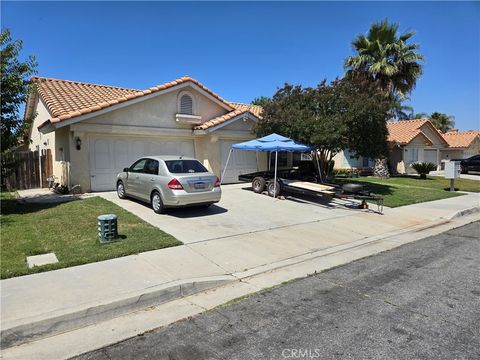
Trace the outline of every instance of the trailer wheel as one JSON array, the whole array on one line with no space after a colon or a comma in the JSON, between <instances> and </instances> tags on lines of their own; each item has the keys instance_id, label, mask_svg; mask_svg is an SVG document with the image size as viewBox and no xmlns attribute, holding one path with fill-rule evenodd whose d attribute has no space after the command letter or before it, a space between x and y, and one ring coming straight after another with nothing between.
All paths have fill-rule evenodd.
<instances>
[{"instance_id":1,"label":"trailer wheel","mask_svg":"<svg viewBox=\"0 0 480 360\"><path fill-rule=\"evenodd\" d=\"M262 177L255 177L252 181L252 187L254 192L257 193L261 193L265 190L266 182L264 178Z\"/></svg>"},{"instance_id":2,"label":"trailer wheel","mask_svg":"<svg viewBox=\"0 0 480 360\"><path fill-rule=\"evenodd\" d=\"M267 192L268 191L269 196L275 197L275 198L279 196L281 192L281 186L279 182L277 180L275 188L274 186L275 181L273 181L268 184ZM275 189L275 194L274 191L274 187Z\"/></svg>"}]
</instances>

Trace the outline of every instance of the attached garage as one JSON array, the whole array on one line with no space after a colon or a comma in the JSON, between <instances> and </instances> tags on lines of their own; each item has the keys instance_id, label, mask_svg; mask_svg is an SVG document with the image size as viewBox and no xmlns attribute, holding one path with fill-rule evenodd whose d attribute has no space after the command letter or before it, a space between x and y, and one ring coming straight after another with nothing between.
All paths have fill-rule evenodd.
<instances>
[{"instance_id":1,"label":"attached garage","mask_svg":"<svg viewBox=\"0 0 480 360\"><path fill-rule=\"evenodd\" d=\"M194 145L193 140L168 138L162 139L116 137L98 136L92 136L89 140L91 191L106 191L115 189L115 180L117 175L123 168L128 167L137 159L143 156L150 155L182 155L190 157L195 157Z\"/></svg>"}]
</instances>

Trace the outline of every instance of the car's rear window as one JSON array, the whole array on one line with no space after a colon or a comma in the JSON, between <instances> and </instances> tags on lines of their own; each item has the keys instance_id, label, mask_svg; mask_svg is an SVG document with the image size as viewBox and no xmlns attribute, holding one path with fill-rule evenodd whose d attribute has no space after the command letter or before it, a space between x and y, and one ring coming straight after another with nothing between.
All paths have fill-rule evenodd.
<instances>
[{"instance_id":1,"label":"car's rear window","mask_svg":"<svg viewBox=\"0 0 480 360\"><path fill-rule=\"evenodd\" d=\"M209 171L198 161L196 160L169 160L165 162L167 167L170 173L205 173Z\"/></svg>"}]
</instances>

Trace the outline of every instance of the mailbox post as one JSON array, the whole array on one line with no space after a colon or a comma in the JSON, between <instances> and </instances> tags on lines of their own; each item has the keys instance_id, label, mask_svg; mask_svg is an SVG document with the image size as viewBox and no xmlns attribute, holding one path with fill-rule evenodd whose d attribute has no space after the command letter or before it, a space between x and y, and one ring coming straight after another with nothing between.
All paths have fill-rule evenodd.
<instances>
[{"instance_id":1,"label":"mailbox post","mask_svg":"<svg viewBox=\"0 0 480 360\"><path fill-rule=\"evenodd\" d=\"M454 186L454 182L455 178L460 178L461 170L461 166L459 161L451 161L445 163L445 177L446 179L450 179L450 191L455 191Z\"/></svg>"}]
</instances>

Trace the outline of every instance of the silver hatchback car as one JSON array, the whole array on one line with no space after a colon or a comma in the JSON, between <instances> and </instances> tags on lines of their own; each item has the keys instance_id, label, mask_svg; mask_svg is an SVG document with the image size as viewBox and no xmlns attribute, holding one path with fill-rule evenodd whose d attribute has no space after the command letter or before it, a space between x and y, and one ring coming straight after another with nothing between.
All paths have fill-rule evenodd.
<instances>
[{"instance_id":1,"label":"silver hatchback car","mask_svg":"<svg viewBox=\"0 0 480 360\"><path fill-rule=\"evenodd\" d=\"M118 174L116 186L119 198L131 197L151 204L153 210L157 213L164 213L166 208L196 205L208 206L219 201L221 197L220 179L215 175L209 172L198 160L181 156L147 156L139 159L130 166Z\"/></svg>"}]
</instances>

